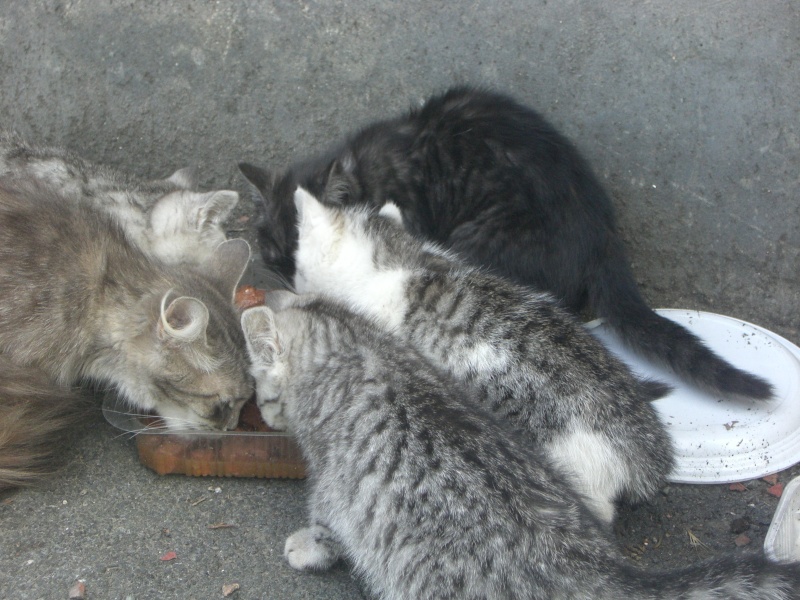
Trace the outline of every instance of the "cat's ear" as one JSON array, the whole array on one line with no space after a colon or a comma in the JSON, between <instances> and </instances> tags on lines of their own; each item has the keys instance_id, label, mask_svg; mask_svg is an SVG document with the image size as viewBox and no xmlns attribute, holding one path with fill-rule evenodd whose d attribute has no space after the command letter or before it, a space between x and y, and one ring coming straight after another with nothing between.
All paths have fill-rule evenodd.
<instances>
[{"instance_id":1,"label":"cat's ear","mask_svg":"<svg viewBox=\"0 0 800 600\"><path fill-rule=\"evenodd\" d=\"M200 231L222 224L228 217L239 201L239 195L237 192L228 190L220 190L199 195L194 207L194 212L191 218L192 223L196 225L197 230Z\"/></svg>"},{"instance_id":2,"label":"cat's ear","mask_svg":"<svg viewBox=\"0 0 800 600\"><path fill-rule=\"evenodd\" d=\"M392 202L386 202L380 209L378 212L378 216L382 217L399 225L403 226L403 219L402 214L398 206Z\"/></svg>"},{"instance_id":3,"label":"cat's ear","mask_svg":"<svg viewBox=\"0 0 800 600\"><path fill-rule=\"evenodd\" d=\"M329 221L328 215L329 211L318 199L302 187L298 186L294 194L294 201L297 212L298 221L301 229L304 224L313 224L322 221Z\"/></svg>"},{"instance_id":4,"label":"cat's ear","mask_svg":"<svg viewBox=\"0 0 800 600\"><path fill-rule=\"evenodd\" d=\"M241 323L249 355L254 366L267 366L273 364L281 350L281 346L272 311L267 306L257 306L244 311L241 317Z\"/></svg>"},{"instance_id":5,"label":"cat's ear","mask_svg":"<svg viewBox=\"0 0 800 600\"><path fill-rule=\"evenodd\" d=\"M240 162L237 167L250 185L252 199L256 205L266 204L272 200L272 190L276 181L275 173L246 162Z\"/></svg>"},{"instance_id":6,"label":"cat's ear","mask_svg":"<svg viewBox=\"0 0 800 600\"><path fill-rule=\"evenodd\" d=\"M352 152L347 152L341 157L334 160L328 170L324 190L323 198L325 203L342 206L350 204L354 199L355 186L354 175L356 161Z\"/></svg>"},{"instance_id":7,"label":"cat's ear","mask_svg":"<svg viewBox=\"0 0 800 600\"><path fill-rule=\"evenodd\" d=\"M233 300L236 288L248 265L250 257L250 247L246 240L239 238L224 241L216 247L210 260L200 265L201 272L211 280L221 292Z\"/></svg>"},{"instance_id":8,"label":"cat's ear","mask_svg":"<svg viewBox=\"0 0 800 600\"><path fill-rule=\"evenodd\" d=\"M169 177L166 180L181 189L188 190L193 190L197 184L197 176L194 168L190 167L184 168L176 171Z\"/></svg>"},{"instance_id":9,"label":"cat's ear","mask_svg":"<svg viewBox=\"0 0 800 600\"><path fill-rule=\"evenodd\" d=\"M157 331L160 340L170 340L184 344L191 344L201 339L204 343L209 317L208 310L204 303L195 298L185 296L176 298L166 305L170 292L167 292L162 299L160 315Z\"/></svg>"}]
</instances>

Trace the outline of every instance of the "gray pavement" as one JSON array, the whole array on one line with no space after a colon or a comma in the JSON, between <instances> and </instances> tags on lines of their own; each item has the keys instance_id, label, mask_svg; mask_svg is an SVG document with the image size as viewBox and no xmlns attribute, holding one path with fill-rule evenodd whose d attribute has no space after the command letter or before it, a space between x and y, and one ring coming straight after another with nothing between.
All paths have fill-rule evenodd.
<instances>
[{"instance_id":1,"label":"gray pavement","mask_svg":"<svg viewBox=\"0 0 800 600\"><path fill-rule=\"evenodd\" d=\"M315 2L250 0L150 2L127 0L4 0L0 4L0 126L19 130L33 141L66 146L88 158L149 177L163 176L183 166L197 166L205 186L244 188L234 166L239 159L278 166L323 147L357 125L393 114L454 83L477 83L508 91L543 112L582 148L614 196L635 272L651 305L710 310L755 322L800 344L800 7L790 0L758 2L506 0L465 3L364 1ZM104 423L98 411L75 437L66 471L40 488L0 497L0 599L66 599L74 579L85 579L88 599L221 599L223 583L240 583L234 599L337 599L362 597L345 564L320 576L294 573L281 559L284 538L305 521L304 482L158 477L139 464L132 442ZM662 502L718 502L720 487L671 486ZM232 234L250 236L252 207L245 200L231 226ZM751 536L759 544L775 499L767 499ZM677 552L653 561L667 566L695 559ZM654 512L633 511L624 518L644 526ZM712 551L726 550L732 541L721 534L709 542ZM176 561L158 560L167 551L176 551ZM234 528L208 529L219 522L235 524Z\"/></svg>"}]
</instances>

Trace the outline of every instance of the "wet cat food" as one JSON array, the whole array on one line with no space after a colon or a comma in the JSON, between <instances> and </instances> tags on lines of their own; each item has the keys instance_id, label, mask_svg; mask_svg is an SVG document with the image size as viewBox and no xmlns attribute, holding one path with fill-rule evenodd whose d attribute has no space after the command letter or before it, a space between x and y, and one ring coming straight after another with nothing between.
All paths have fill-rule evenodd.
<instances>
[{"instance_id":1,"label":"wet cat food","mask_svg":"<svg viewBox=\"0 0 800 600\"><path fill-rule=\"evenodd\" d=\"M291 435L270 429L263 421L254 400L243 406L239 424L234 431L214 433L206 432L162 433L160 419L156 417L145 417L145 428L137 432L136 443L141 462L159 474L182 474L194 476L221 476L279 478L305 478L305 467L300 451ZM148 429L155 431L148 434Z\"/></svg>"}]
</instances>

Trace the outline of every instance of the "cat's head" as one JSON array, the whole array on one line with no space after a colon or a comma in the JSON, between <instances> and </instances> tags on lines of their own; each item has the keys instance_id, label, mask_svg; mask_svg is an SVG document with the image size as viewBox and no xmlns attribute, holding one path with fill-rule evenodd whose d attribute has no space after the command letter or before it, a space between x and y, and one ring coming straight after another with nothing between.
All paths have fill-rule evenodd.
<instances>
[{"instance_id":1,"label":"cat's head","mask_svg":"<svg viewBox=\"0 0 800 600\"><path fill-rule=\"evenodd\" d=\"M249 260L249 247L244 240L230 240L218 246L208 261L196 269L174 268L175 273L164 282L165 290L155 290L154 294L143 299L143 323L126 323L127 327L136 330L136 334L127 340L124 352L126 364L114 374L114 379L121 379L119 389L123 396L139 409L156 411L171 428L228 429L235 427L241 407L252 396L253 382L250 375L245 342L239 321L239 312L233 304L234 292Z\"/></svg>"},{"instance_id":2,"label":"cat's head","mask_svg":"<svg viewBox=\"0 0 800 600\"><path fill-rule=\"evenodd\" d=\"M218 245L226 240L226 235L222 226L239 201L239 194L234 191L223 190L204 193L184 189L180 189L165 194L157 200L150 210L149 219L150 228L147 233L150 243L150 252L165 262L175 264L187 262L197 264L205 263Z\"/></svg>"},{"instance_id":3,"label":"cat's head","mask_svg":"<svg viewBox=\"0 0 800 600\"><path fill-rule=\"evenodd\" d=\"M321 202L303 188L298 188L294 196L297 214L298 247L295 255L296 271L294 283L297 293L312 292L338 294L343 285L349 290L348 294L358 294L358 290L367 286L373 287L379 277L388 285L407 272L424 266L432 253L437 255L444 254L435 247L417 240L403 228L400 212L394 204L386 203L378 210L365 205L341 206Z\"/></svg>"}]
</instances>

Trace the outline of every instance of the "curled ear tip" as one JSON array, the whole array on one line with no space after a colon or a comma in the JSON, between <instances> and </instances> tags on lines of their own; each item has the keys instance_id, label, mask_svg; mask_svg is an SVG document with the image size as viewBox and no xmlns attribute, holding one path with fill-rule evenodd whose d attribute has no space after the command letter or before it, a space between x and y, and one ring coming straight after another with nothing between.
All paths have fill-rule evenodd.
<instances>
[{"instance_id":1,"label":"curled ear tip","mask_svg":"<svg viewBox=\"0 0 800 600\"><path fill-rule=\"evenodd\" d=\"M213 196L235 196L238 200L239 194L236 190L230 190L224 189L222 190L216 190L210 193Z\"/></svg>"},{"instance_id":2,"label":"curled ear tip","mask_svg":"<svg viewBox=\"0 0 800 600\"><path fill-rule=\"evenodd\" d=\"M272 313L268 307L263 305L249 308L244 311L243 312L240 318L241 326L246 330L259 326L259 324L270 322Z\"/></svg>"},{"instance_id":3,"label":"curled ear tip","mask_svg":"<svg viewBox=\"0 0 800 600\"><path fill-rule=\"evenodd\" d=\"M242 238L231 238L223 241L219 243L218 249L223 248L239 249L241 250L246 249L248 255L251 254L251 247L249 243L246 239Z\"/></svg>"}]
</instances>

